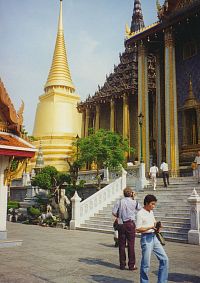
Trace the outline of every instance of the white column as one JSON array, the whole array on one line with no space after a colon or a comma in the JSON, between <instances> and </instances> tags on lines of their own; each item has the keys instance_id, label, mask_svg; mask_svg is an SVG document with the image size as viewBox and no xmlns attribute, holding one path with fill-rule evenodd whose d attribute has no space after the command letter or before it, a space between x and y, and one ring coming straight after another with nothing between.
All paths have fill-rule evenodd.
<instances>
[{"instance_id":1,"label":"white column","mask_svg":"<svg viewBox=\"0 0 200 283\"><path fill-rule=\"evenodd\" d=\"M194 188L192 195L188 198L188 202L189 202L191 207L190 210L190 218L191 228L188 233L188 243L198 245L200 245L200 197L197 193L195 189Z\"/></svg>"},{"instance_id":2,"label":"white column","mask_svg":"<svg viewBox=\"0 0 200 283\"><path fill-rule=\"evenodd\" d=\"M7 239L6 221L7 217L7 186L4 186L4 170L5 170L9 163L9 156L0 156L0 240L4 240Z\"/></svg>"},{"instance_id":3,"label":"white column","mask_svg":"<svg viewBox=\"0 0 200 283\"><path fill-rule=\"evenodd\" d=\"M147 185L147 180L145 174L145 163L140 163L139 168L139 173L137 177L136 184L136 191L143 191L145 187L146 189Z\"/></svg>"},{"instance_id":4,"label":"white column","mask_svg":"<svg viewBox=\"0 0 200 283\"><path fill-rule=\"evenodd\" d=\"M77 226L78 227L79 227L80 211L80 205L81 199L78 194L76 190L75 193L73 197L71 198L72 204L72 218L70 222L70 228L71 230L75 230Z\"/></svg>"}]
</instances>

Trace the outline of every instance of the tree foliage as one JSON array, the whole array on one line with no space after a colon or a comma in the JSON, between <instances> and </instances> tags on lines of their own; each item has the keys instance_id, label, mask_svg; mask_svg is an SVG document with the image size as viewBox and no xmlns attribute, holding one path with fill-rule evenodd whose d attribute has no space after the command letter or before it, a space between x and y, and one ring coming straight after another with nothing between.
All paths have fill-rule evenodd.
<instances>
[{"instance_id":1,"label":"tree foliage","mask_svg":"<svg viewBox=\"0 0 200 283\"><path fill-rule=\"evenodd\" d=\"M62 173L58 172L56 168L52 166L46 166L38 173L32 181L32 186L37 186L42 189L49 190L54 187L62 185L65 182L70 183L71 181L70 175L65 173Z\"/></svg>"},{"instance_id":2,"label":"tree foliage","mask_svg":"<svg viewBox=\"0 0 200 283\"><path fill-rule=\"evenodd\" d=\"M77 141L77 145L79 149L80 160L85 163L87 162L91 164L94 161L97 166L97 171L104 166L110 168L110 169L114 168L118 168L119 166L124 164L125 160L125 153L130 150L128 140L123 138L122 136L116 133L102 129L100 129L95 133L90 131L89 137L82 138Z\"/></svg>"},{"instance_id":3,"label":"tree foliage","mask_svg":"<svg viewBox=\"0 0 200 283\"><path fill-rule=\"evenodd\" d=\"M46 173L44 173L40 172L42 173L38 173L34 178L31 183L32 183L32 186L36 186L42 189L46 190L50 190L52 186L51 180L51 176Z\"/></svg>"}]
</instances>

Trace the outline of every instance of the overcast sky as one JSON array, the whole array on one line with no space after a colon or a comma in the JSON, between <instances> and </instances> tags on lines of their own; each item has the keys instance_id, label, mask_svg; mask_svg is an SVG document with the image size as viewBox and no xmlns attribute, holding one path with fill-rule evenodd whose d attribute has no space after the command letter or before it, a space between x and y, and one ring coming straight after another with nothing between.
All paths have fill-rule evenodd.
<instances>
[{"instance_id":1,"label":"overcast sky","mask_svg":"<svg viewBox=\"0 0 200 283\"><path fill-rule=\"evenodd\" d=\"M59 0L0 0L0 36L1 40L0 49L0 76L16 109L20 107L21 99L25 102L24 121L25 127L31 135L32 133L36 108L38 101L38 97L43 94L43 90L51 66L57 31L57 27L59 12ZM102 85L105 80L105 76L113 70L113 65L119 63L119 53L124 51L124 36L126 23L130 25L132 14L134 0L63 0L63 19L66 47L67 45L68 60L73 82L76 86L76 90L83 101L89 94L93 95L98 85ZM156 0L141 0L145 26L157 21L156 6Z\"/></svg>"}]
</instances>

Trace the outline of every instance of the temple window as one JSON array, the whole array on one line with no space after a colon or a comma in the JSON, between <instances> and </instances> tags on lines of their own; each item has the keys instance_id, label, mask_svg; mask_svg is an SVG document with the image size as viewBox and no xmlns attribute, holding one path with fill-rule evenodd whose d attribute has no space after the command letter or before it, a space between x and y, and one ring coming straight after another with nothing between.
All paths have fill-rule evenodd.
<instances>
[{"instance_id":1,"label":"temple window","mask_svg":"<svg viewBox=\"0 0 200 283\"><path fill-rule=\"evenodd\" d=\"M184 44L183 49L183 60L189 59L190 58L196 55L197 53L197 46L195 42L193 41L189 42L188 42Z\"/></svg>"}]
</instances>

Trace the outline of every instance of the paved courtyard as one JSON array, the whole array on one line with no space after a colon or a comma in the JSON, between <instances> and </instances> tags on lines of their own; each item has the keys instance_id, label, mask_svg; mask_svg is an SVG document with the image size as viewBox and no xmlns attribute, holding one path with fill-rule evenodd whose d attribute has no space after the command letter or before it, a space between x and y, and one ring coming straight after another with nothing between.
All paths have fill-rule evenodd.
<instances>
[{"instance_id":1,"label":"paved courtyard","mask_svg":"<svg viewBox=\"0 0 200 283\"><path fill-rule=\"evenodd\" d=\"M111 283L139 283L139 271L132 272L128 270L121 271L118 267L118 249L113 247L113 239L112 235L81 231L70 231L61 229L27 225L12 223L8 223L8 233L10 239L22 239L23 243L21 247L9 248L0 249L0 283L40 283L44 282L55 283L53 282L62 283L104 282ZM190 245L167 242L166 246L166 250L170 260L169 282L200 283L200 247ZM153 255L152 260L152 266L150 275L151 283L156 283L157 261ZM139 266L141 253L140 255L139 239L136 239L136 246L137 266Z\"/></svg>"}]
</instances>

